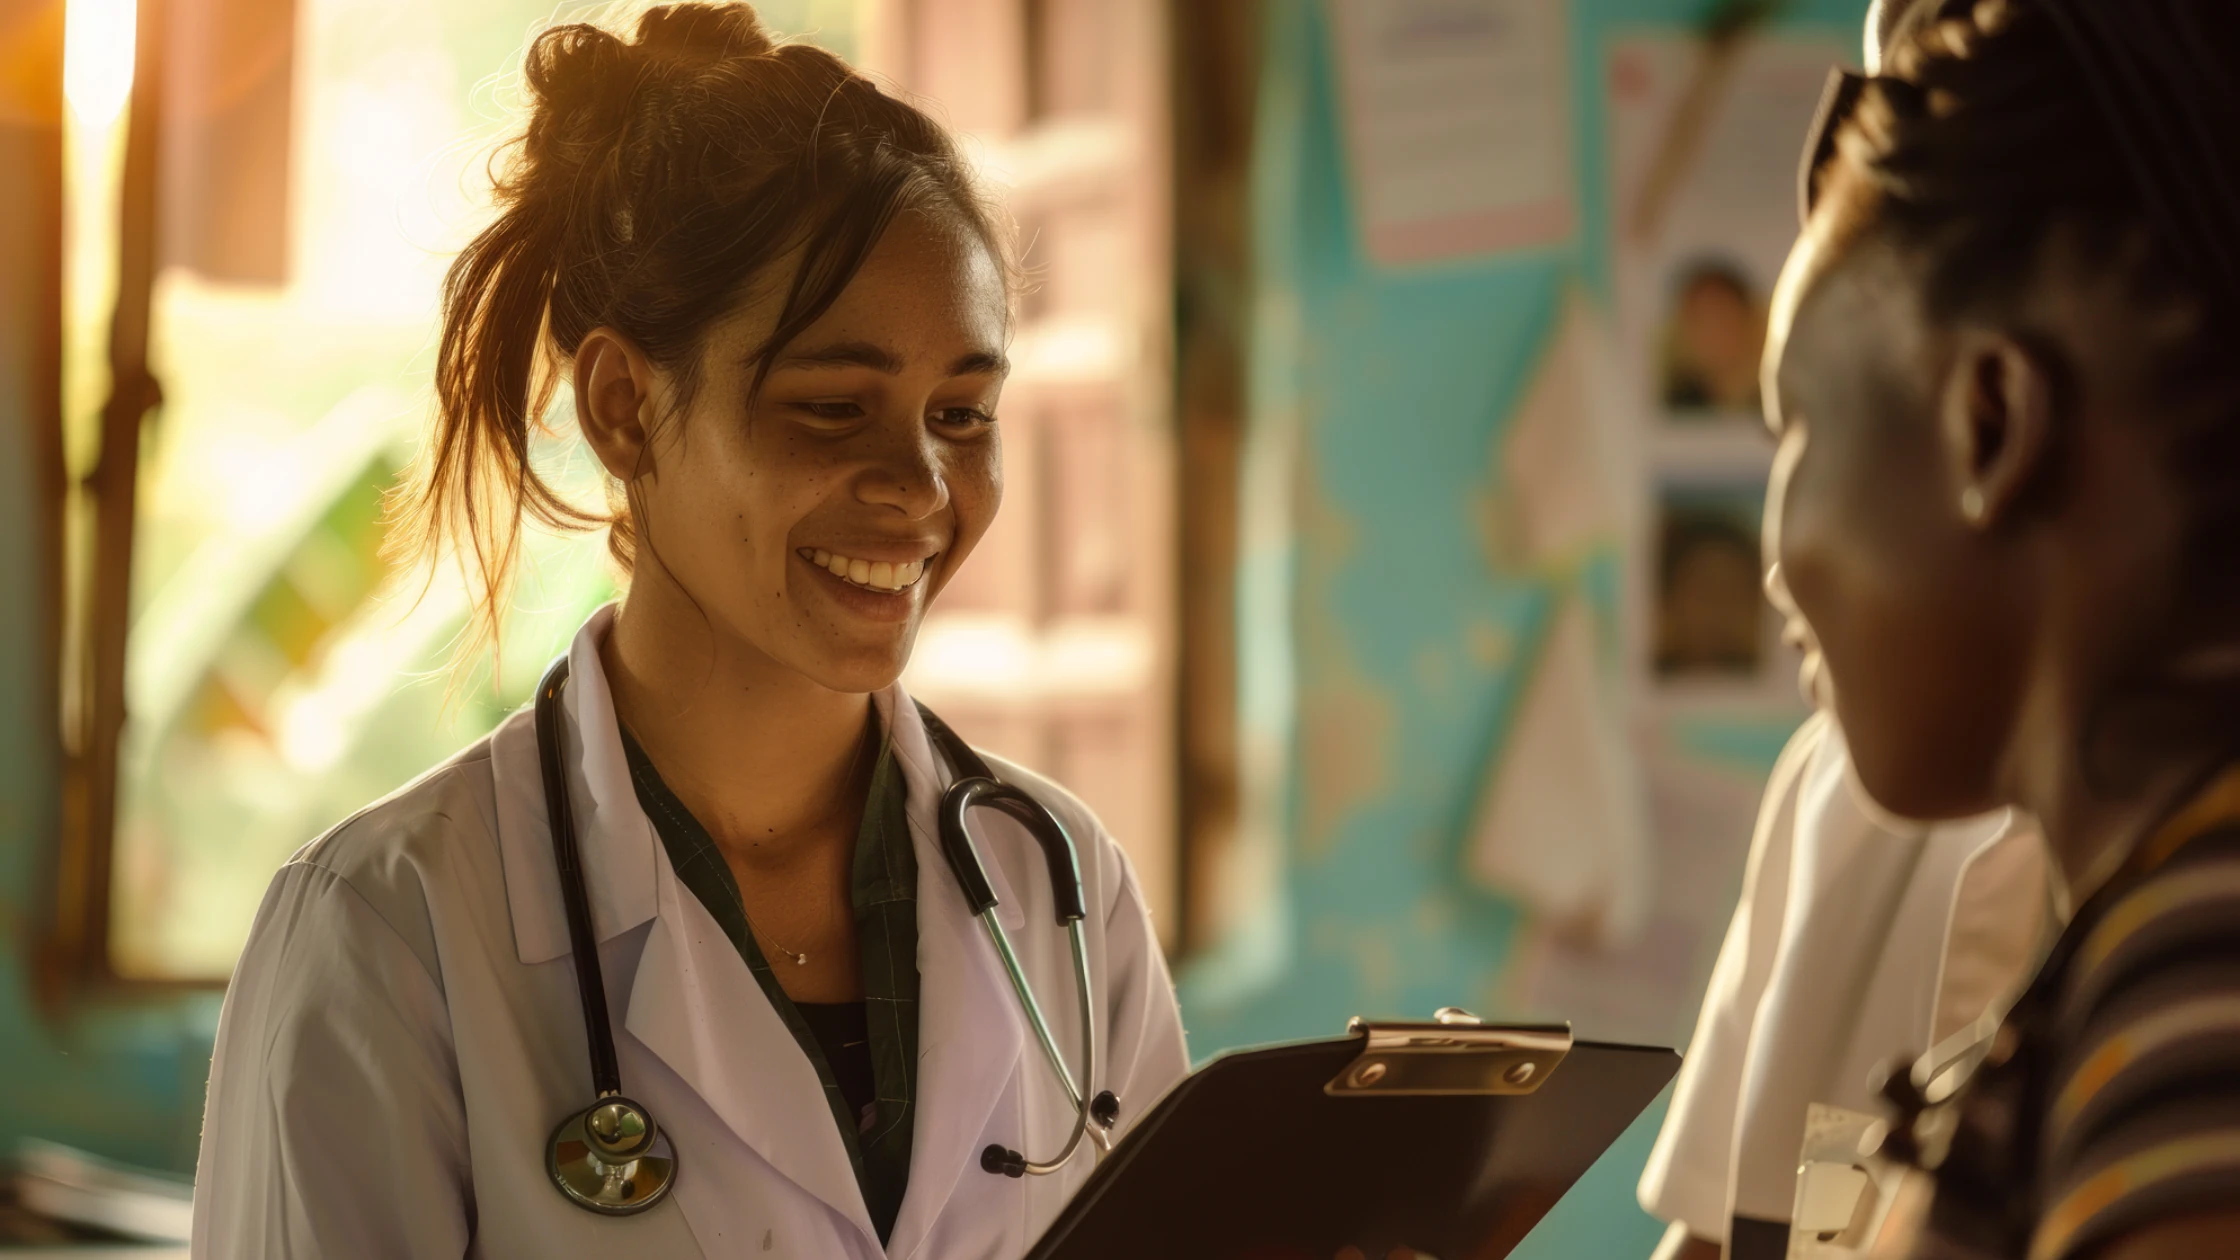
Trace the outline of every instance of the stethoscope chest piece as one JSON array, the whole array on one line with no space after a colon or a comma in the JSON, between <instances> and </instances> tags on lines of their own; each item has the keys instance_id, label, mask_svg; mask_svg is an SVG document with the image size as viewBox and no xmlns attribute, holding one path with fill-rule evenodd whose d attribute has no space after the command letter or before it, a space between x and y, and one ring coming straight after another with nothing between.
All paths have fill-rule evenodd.
<instances>
[{"instance_id":1,"label":"stethoscope chest piece","mask_svg":"<svg viewBox=\"0 0 2240 1260\"><path fill-rule=\"evenodd\" d=\"M666 1197L675 1182L676 1162L669 1139L657 1129L645 1108L623 1097L608 1096L586 1110L571 1115L556 1128L548 1144L548 1171L555 1185L575 1204L604 1215L630 1215L650 1208Z\"/></svg>"}]
</instances>

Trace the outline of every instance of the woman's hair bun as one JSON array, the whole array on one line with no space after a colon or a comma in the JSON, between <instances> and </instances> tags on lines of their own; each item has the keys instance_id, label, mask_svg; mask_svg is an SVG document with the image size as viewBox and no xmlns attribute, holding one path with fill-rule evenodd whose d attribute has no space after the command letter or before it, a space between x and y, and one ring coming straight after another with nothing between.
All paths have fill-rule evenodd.
<instances>
[{"instance_id":1,"label":"woman's hair bun","mask_svg":"<svg viewBox=\"0 0 2240 1260\"><path fill-rule=\"evenodd\" d=\"M578 23L551 28L534 39L525 58L524 76L532 108L525 144L527 158L537 165L565 155L561 152L612 134L628 104L628 98L638 76L635 50L607 31L593 25Z\"/></svg>"},{"instance_id":2,"label":"woman's hair bun","mask_svg":"<svg viewBox=\"0 0 2240 1260\"><path fill-rule=\"evenodd\" d=\"M611 144L628 119L633 96L667 71L685 71L721 61L767 54L776 46L753 7L745 3L685 3L654 6L639 17L633 42L627 42L595 24L573 23L550 28L535 39L526 55L525 78L534 107L527 137L527 155L534 164L587 156L582 147Z\"/></svg>"},{"instance_id":3,"label":"woman's hair bun","mask_svg":"<svg viewBox=\"0 0 2240 1260\"><path fill-rule=\"evenodd\" d=\"M761 55L772 51L775 45L755 10L748 3L682 3L657 6L642 14L637 27L637 46L655 55L687 61Z\"/></svg>"}]
</instances>

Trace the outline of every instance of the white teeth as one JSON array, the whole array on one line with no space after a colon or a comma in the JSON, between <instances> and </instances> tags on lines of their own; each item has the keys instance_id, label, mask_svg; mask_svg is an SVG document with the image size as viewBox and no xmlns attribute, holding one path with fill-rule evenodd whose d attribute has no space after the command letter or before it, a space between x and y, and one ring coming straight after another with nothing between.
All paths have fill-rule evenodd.
<instances>
[{"instance_id":1,"label":"white teeth","mask_svg":"<svg viewBox=\"0 0 2240 1260\"><path fill-rule=\"evenodd\" d=\"M885 592L900 591L914 585L926 572L926 560L903 563L881 561L875 562L841 556L822 549L813 549L802 554L812 563L854 584Z\"/></svg>"}]
</instances>

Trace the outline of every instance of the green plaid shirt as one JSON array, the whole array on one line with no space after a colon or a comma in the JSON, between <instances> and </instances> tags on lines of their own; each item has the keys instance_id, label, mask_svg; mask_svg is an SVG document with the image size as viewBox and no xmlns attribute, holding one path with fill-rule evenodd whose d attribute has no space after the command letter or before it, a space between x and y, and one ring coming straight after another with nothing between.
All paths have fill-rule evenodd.
<instances>
[{"instance_id":1,"label":"green plaid shirt","mask_svg":"<svg viewBox=\"0 0 2240 1260\"><path fill-rule=\"evenodd\" d=\"M858 940L876 1096L876 1119L861 1132L817 1038L779 982L751 933L735 876L713 839L663 782L653 764L626 729L623 742L639 802L651 820L681 881L695 894L730 939L817 1072L882 1244L889 1238L905 1192L913 1138L918 1037L917 866L905 815L905 788L899 766L874 709L869 737L880 747L855 847L851 891Z\"/></svg>"}]
</instances>

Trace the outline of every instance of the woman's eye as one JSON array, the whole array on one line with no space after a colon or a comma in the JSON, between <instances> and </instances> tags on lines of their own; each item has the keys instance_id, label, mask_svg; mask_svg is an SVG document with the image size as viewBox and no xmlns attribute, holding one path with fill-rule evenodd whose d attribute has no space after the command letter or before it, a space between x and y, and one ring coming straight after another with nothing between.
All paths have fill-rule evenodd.
<instances>
[{"instance_id":1,"label":"woman's eye","mask_svg":"<svg viewBox=\"0 0 2240 1260\"><path fill-rule=\"evenodd\" d=\"M796 410L820 420L836 421L860 418L864 413L863 408L855 402L843 400L809 400L791 404Z\"/></svg>"},{"instance_id":2,"label":"woman's eye","mask_svg":"<svg viewBox=\"0 0 2240 1260\"><path fill-rule=\"evenodd\" d=\"M971 429L991 426L996 423L996 418L988 412L975 407L954 407L939 410L934 413L935 421L947 427L962 429Z\"/></svg>"}]
</instances>

